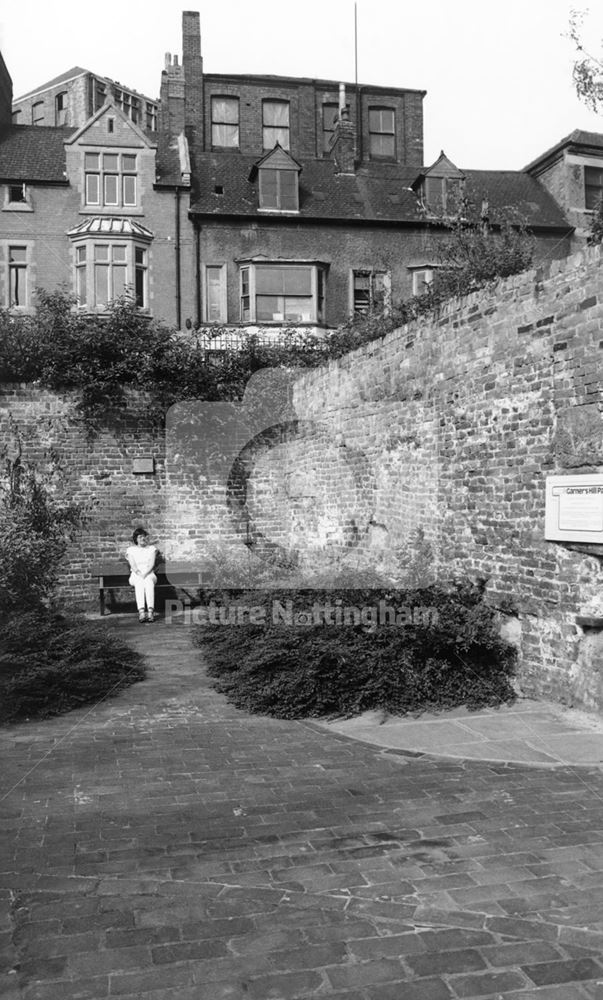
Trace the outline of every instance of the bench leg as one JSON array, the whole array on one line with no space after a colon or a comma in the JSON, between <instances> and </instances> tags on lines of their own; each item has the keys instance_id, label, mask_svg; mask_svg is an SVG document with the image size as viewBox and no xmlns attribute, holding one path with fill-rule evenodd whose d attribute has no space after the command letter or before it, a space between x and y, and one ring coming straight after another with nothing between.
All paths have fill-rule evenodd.
<instances>
[{"instance_id":1,"label":"bench leg","mask_svg":"<svg viewBox=\"0 0 603 1000\"><path fill-rule=\"evenodd\" d=\"M100 613L100 616L103 617L105 613L105 593L104 588L100 588L99 591Z\"/></svg>"}]
</instances>

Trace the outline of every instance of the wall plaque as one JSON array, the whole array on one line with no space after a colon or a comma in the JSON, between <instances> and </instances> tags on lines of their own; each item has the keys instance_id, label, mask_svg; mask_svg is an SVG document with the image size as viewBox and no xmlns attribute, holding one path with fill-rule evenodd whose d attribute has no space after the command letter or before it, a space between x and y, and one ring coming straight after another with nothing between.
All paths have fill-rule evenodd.
<instances>
[{"instance_id":1,"label":"wall plaque","mask_svg":"<svg viewBox=\"0 0 603 1000\"><path fill-rule=\"evenodd\" d=\"M141 457L133 460L132 465L132 472L135 474L145 474L154 473L155 469L154 461L154 457Z\"/></svg>"},{"instance_id":2,"label":"wall plaque","mask_svg":"<svg viewBox=\"0 0 603 1000\"><path fill-rule=\"evenodd\" d=\"M582 475L550 476L546 478L545 531L545 539L603 544L603 474L587 474Z\"/></svg>"}]
</instances>

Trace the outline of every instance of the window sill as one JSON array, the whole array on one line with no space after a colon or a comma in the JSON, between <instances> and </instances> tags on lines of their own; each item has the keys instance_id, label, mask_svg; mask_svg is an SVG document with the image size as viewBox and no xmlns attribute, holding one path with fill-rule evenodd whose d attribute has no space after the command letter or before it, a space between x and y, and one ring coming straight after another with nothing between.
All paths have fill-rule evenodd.
<instances>
[{"instance_id":1,"label":"window sill","mask_svg":"<svg viewBox=\"0 0 603 1000\"><path fill-rule=\"evenodd\" d=\"M25 203L10 203L2 207L2 211L7 212L21 212L30 213L34 211L33 207L29 204Z\"/></svg>"},{"instance_id":2,"label":"window sill","mask_svg":"<svg viewBox=\"0 0 603 1000\"><path fill-rule=\"evenodd\" d=\"M18 316L29 315L35 315L36 309L32 306L17 306L13 305L13 306L8 307L7 311L12 315Z\"/></svg>"},{"instance_id":3,"label":"window sill","mask_svg":"<svg viewBox=\"0 0 603 1000\"><path fill-rule=\"evenodd\" d=\"M92 307L75 305L71 311L81 316L88 316L100 318L106 317L108 318L111 313L111 306L105 307ZM149 319L152 317L151 310L148 308L136 308L136 315L142 318ZM114 305L115 303L110 304Z\"/></svg>"},{"instance_id":4,"label":"window sill","mask_svg":"<svg viewBox=\"0 0 603 1000\"><path fill-rule=\"evenodd\" d=\"M80 207L79 215L90 215L112 217L137 216L144 216L144 211L142 207L108 206L100 206L86 205Z\"/></svg>"},{"instance_id":5,"label":"window sill","mask_svg":"<svg viewBox=\"0 0 603 1000\"><path fill-rule=\"evenodd\" d=\"M263 214L282 215L299 216L300 214L299 209L291 210L293 209L284 209L272 208L258 207L258 212Z\"/></svg>"}]
</instances>

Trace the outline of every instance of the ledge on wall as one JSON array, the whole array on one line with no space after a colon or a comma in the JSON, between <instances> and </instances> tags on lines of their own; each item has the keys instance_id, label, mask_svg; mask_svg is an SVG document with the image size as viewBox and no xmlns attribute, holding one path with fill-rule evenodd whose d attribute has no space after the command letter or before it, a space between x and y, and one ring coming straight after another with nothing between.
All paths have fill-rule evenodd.
<instances>
[{"instance_id":1,"label":"ledge on wall","mask_svg":"<svg viewBox=\"0 0 603 1000\"><path fill-rule=\"evenodd\" d=\"M584 628L600 629L603 630L603 616L585 615L576 615L576 624Z\"/></svg>"}]
</instances>

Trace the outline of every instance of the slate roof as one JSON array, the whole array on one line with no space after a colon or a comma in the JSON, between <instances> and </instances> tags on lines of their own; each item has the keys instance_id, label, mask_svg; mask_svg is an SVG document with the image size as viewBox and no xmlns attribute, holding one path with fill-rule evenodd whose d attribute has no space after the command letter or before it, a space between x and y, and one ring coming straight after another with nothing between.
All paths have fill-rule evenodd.
<instances>
[{"instance_id":1,"label":"slate roof","mask_svg":"<svg viewBox=\"0 0 603 1000\"><path fill-rule=\"evenodd\" d=\"M409 188L425 168L401 166L394 164L363 164L354 175L336 174L332 160L326 158L302 161L302 170L299 177L299 214L291 217L318 220L405 223L421 223L425 218L414 192ZM264 213L258 211L258 185L248 178L258 158L234 153L196 153L193 170L194 186L191 205L192 213L214 216L232 215L265 217ZM491 220L497 210L513 206L534 226L570 228L563 212L545 188L535 179L526 173L517 171L496 171L462 170L466 178L466 194L479 213L483 199L488 199ZM216 186L224 189L222 194L216 193Z\"/></svg>"},{"instance_id":2,"label":"slate roof","mask_svg":"<svg viewBox=\"0 0 603 1000\"><path fill-rule=\"evenodd\" d=\"M131 87L98 73L94 73L86 69L79 66L75 66L54 78L39 85L26 93L13 98L13 104L17 104L29 97L37 94L82 75L94 76L98 79L107 81L127 91L145 99L150 102L157 103L157 99L153 99Z\"/></svg>"},{"instance_id":3,"label":"slate roof","mask_svg":"<svg viewBox=\"0 0 603 1000\"><path fill-rule=\"evenodd\" d=\"M467 197L479 208L483 199L488 199L491 217L492 210L514 208L533 226L548 226L568 229L570 226L561 208L547 189L534 178L522 171L462 170L466 178L465 189Z\"/></svg>"},{"instance_id":4,"label":"slate roof","mask_svg":"<svg viewBox=\"0 0 603 1000\"><path fill-rule=\"evenodd\" d=\"M590 149L603 151L603 134L577 129L564 137L552 147L541 154L528 164L523 170L530 171L562 151L565 147L575 146L588 147L580 151L586 152Z\"/></svg>"},{"instance_id":5,"label":"slate roof","mask_svg":"<svg viewBox=\"0 0 603 1000\"><path fill-rule=\"evenodd\" d=\"M9 127L0 139L0 181L16 181L66 183L64 142L75 132L73 127L17 125Z\"/></svg>"},{"instance_id":6,"label":"slate roof","mask_svg":"<svg viewBox=\"0 0 603 1000\"><path fill-rule=\"evenodd\" d=\"M18 103L22 100L30 96L55 86L63 82L85 74L89 74L89 71L76 65L69 70L50 80L36 87L24 94L14 98L12 103Z\"/></svg>"},{"instance_id":7,"label":"slate roof","mask_svg":"<svg viewBox=\"0 0 603 1000\"><path fill-rule=\"evenodd\" d=\"M64 142L79 130L73 127L15 125L9 127L0 137L0 182L66 183L65 170L66 164ZM163 136L158 136L157 171L159 184L170 185L181 182L179 155L176 143Z\"/></svg>"}]
</instances>

